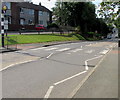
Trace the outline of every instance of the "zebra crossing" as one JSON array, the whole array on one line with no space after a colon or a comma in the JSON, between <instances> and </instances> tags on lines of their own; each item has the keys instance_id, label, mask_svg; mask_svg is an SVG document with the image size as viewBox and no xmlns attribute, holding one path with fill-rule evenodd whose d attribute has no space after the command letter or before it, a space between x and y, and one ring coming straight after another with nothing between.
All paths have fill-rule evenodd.
<instances>
[{"instance_id":1,"label":"zebra crossing","mask_svg":"<svg viewBox=\"0 0 120 100\"><path fill-rule=\"evenodd\" d=\"M42 47L33 49L30 50L38 52L40 51L44 51L42 52L46 51L47 53L47 51L54 52L62 52L67 51L66 54L78 53L82 53L83 55L83 53L88 54L96 53L101 55L105 55L110 49L110 46L109 48L107 47L103 48L102 50L98 50L95 48L91 49L85 48L82 46L77 47L79 48L67 47L63 47L60 45L56 46L46 47ZM91 45L90 43L89 46ZM88 46L87 44L86 47ZM113 46L113 45L112 44L112 46ZM107 48L107 49L106 50L106 48Z\"/></svg>"}]
</instances>

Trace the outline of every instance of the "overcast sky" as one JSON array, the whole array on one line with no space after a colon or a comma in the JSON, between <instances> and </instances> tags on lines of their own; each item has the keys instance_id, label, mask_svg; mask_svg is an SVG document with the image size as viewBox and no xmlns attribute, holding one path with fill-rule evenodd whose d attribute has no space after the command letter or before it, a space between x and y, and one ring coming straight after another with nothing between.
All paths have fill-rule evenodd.
<instances>
[{"instance_id":1,"label":"overcast sky","mask_svg":"<svg viewBox=\"0 0 120 100\"><path fill-rule=\"evenodd\" d=\"M55 4L56 0L49 0L51 1L47 0L33 0L31 1L35 4L39 4L40 1L41 3L41 4L51 10L51 8L55 6ZM95 0L93 3L97 5L98 4L103 0Z\"/></svg>"}]
</instances>

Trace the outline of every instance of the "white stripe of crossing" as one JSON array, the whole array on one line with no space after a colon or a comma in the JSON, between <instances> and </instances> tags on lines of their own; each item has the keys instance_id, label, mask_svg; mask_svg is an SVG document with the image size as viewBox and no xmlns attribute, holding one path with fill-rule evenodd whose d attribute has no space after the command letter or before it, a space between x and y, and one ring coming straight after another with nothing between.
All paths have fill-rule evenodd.
<instances>
[{"instance_id":1,"label":"white stripe of crossing","mask_svg":"<svg viewBox=\"0 0 120 100\"><path fill-rule=\"evenodd\" d=\"M40 48L30 49L33 50L38 50L48 48L46 47L42 47Z\"/></svg>"},{"instance_id":2,"label":"white stripe of crossing","mask_svg":"<svg viewBox=\"0 0 120 100\"><path fill-rule=\"evenodd\" d=\"M49 48L44 50L46 50L46 51L58 49L56 48Z\"/></svg>"},{"instance_id":3,"label":"white stripe of crossing","mask_svg":"<svg viewBox=\"0 0 120 100\"><path fill-rule=\"evenodd\" d=\"M63 51L71 49L69 48L62 48L64 49L55 50L58 51Z\"/></svg>"},{"instance_id":4,"label":"white stripe of crossing","mask_svg":"<svg viewBox=\"0 0 120 100\"><path fill-rule=\"evenodd\" d=\"M85 51L85 53L92 53L94 51L92 50L87 50L89 51Z\"/></svg>"},{"instance_id":5,"label":"white stripe of crossing","mask_svg":"<svg viewBox=\"0 0 120 100\"><path fill-rule=\"evenodd\" d=\"M84 50L82 49L76 49L71 51L72 52L77 52L81 50Z\"/></svg>"}]
</instances>

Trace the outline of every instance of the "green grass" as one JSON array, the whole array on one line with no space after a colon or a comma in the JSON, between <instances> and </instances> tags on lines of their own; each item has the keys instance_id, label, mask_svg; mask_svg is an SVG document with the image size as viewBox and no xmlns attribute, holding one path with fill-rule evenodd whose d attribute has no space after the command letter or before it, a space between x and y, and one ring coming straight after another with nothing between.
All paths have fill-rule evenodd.
<instances>
[{"instance_id":1,"label":"green grass","mask_svg":"<svg viewBox=\"0 0 120 100\"><path fill-rule=\"evenodd\" d=\"M84 39L81 35L77 34L62 35L48 34L31 34L27 35L7 35L11 38L8 39L8 43L11 44L21 44L36 43L50 42L59 41L71 41L80 40L84 40ZM5 39L5 45L7 43Z\"/></svg>"}]
</instances>

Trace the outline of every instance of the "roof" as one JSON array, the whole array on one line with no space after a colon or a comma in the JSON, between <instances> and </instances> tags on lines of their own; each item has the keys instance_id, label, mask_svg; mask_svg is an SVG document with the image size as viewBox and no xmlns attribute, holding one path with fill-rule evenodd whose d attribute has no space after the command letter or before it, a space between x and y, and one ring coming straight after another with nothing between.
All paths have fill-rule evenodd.
<instances>
[{"instance_id":1,"label":"roof","mask_svg":"<svg viewBox=\"0 0 120 100\"><path fill-rule=\"evenodd\" d=\"M51 12L49 9L43 6L34 4L33 3L25 2L21 2L17 3L17 6L25 8L37 10L42 11Z\"/></svg>"}]
</instances>

